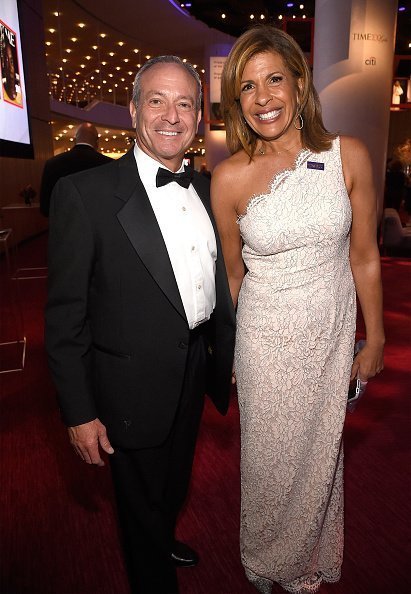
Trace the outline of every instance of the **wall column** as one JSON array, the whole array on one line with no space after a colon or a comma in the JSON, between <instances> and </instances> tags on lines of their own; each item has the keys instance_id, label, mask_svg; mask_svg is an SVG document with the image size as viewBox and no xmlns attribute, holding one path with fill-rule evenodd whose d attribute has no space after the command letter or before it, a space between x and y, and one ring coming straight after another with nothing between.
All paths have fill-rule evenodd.
<instances>
[{"instance_id":1,"label":"wall column","mask_svg":"<svg viewBox=\"0 0 411 594\"><path fill-rule=\"evenodd\" d=\"M314 61L314 83L319 94L323 110L324 123L328 130L358 137L364 142L371 154L378 202L381 210L383 201L392 86L393 59L394 55L397 8L399 3L395 0L316 0L315 10Z\"/></svg>"},{"instance_id":2,"label":"wall column","mask_svg":"<svg viewBox=\"0 0 411 594\"><path fill-rule=\"evenodd\" d=\"M208 169L212 172L215 166L220 162L229 156L229 152L226 146L226 137L224 129L218 130L210 130L210 124L206 121L204 121L204 131L206 155L205 154ZM223 57L228 56L232 44L212 44L207 47L205 53L206 75L207 89L208 97L204 98L205 103L209 104L210 76L210 57ZM205 110L207 115L210 117L209 110Z\"/></svg>"}]
</instances>

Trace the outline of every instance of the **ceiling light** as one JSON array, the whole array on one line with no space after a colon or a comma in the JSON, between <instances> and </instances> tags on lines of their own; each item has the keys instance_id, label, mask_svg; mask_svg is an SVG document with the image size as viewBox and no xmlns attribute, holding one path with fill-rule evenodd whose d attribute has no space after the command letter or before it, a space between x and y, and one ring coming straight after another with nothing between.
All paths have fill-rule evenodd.
<instances>
[{"instance_id":1,"label":"ceiling light","mask_svg":"<svg viewBox=\"0 0 411 594\"><path fill-rule=\"evenodd\" d=\"M282 20L283 19L283 15L280 14L278 17L279 20Z\"/></svg>"},{"instance_id":2,"label":"ceiling light","mask_svg":"<svg viewBox=\"0 0 411 594\"><path fill-rule=\"evenodd\" d=\"M59 16L59 12L56 11L52 14L57 17Z\"/></svg>"},{"instance_id":3,"label":"ceiling light","mask_svg":"<svg viewBox=\"0 0 411 594\"><path fill-rule=\"evenodd\" d=\"M151 57L150 55L146 55L145 57L148 61Z\"/></svg>"},{"instance_id":4,"label":"ceiling light","mask_svg":"<svg viewBox=\"0 0 411 594\"><path fill-rule=\"evenodd\" d=\"M67 126L69 127L67 128L71 129L75 126L72 124L71 124Z\"/></svg>"},{"instance_id":5,"label":"ceiling light","mask_svg":"<svg viewBox=\"0 0 411 594\"><path fill-rule=\"evenodd\" d=\"M118 66L116 68L117 71L121 70L121 68L122 67Z\"/></svg>"},{"instance_id":6,"label":"ceiling light","mask_svg":"<svg viewBox=\"0 0 411 594\"><path fill-rule=\"evenodd\" d=\"M134 73L131 71L129 71L128 74L131 75Z\"/></svg>"},{"instance_id":7,"label":"ceiling light","mask_svg":"<svg viewBox=\"0 0 411 594\"><path fill-rule=\"evenodd\" d=\"M124 58L124 60L122 60L126 63L130 61L129 60L128 58Z\"/></svg>"},{"instance_id":8,"label":"ceiling light","mask_svg":"<svg viewBox=\"0 0 411 594\"><path fill-rule=\"evenodd\" d=\"M109 77L113 77L113 74L111 73L108 74Z\"/></svg>"},{"instance_id":9,"label":"ceiling light","mask_svg":"<svg viewBox=\"0 0 411 594\"><path fill-rule=\"evenodd\" d=\"M51 33L55 33L56 30L53 28L51 28L47 30Z\"/></svg>"},{"instance_id":10,"label":"ceiling light","mask_svg":"<svg viewBox=\"0 0 411 594\"><path fill-rule=\"evenodd\" d=\"M77 38L76 37L72 37L71 40L73 42L77 42Z\"/></svg>"},{"instance_id":11,"label":"ceiling light","mask_svg":"<svg viewBox=\"0 0 411 594\"><path fill-rule=\"evenodd\" d=\"M48 46L51 46L52 42L48 41L47 41L44 43Z\"/></svg>"},{"instance_id":12,"label":"ceiling light","mask_svg":"<svg viewBox=\"0 0 411 594\"><path fill-rule=\"evenodd\" d=\"M121 48L124 44L124 42L123 41L119 41L118 44Z\"/></svg>"},{"instance_id":13,"label":"ceiling light","mask_svg":"<svg viewBox=\"0 0 411 594\"><path fill-rule=\"evenodd\" d=\"M72 50L68 48L64 50L68 53L71 53Z\"/></svg>"},{"instance_id":14,"label":"ceiling light","mask_svg":"<svg viewBox=\"0 0 411 594\"><path fill-rule=\"evenodd\" d=\"M115 54L114 52L109 52L109 54L112 58Z\"/></svg>"},{"instance_id":15,"label":"ceiling light","mask_svg":"<svg viewBox=\"0 0 411 594\"><path fill-rule=\"evenodd\" d=\"M104 33L100 33L100 37L105 38L106 36L106 34Z\"/></svg>"},{"instance_id":16,"label":"ceiling light","mask_svg":"<svg viewBox=\"0 0 411 594\"><path fill-rule=\"evenodd\" d=\"M102 61L101 63L104 67L107 63L106 61Z\"/></svg>"},{"instance_id":17,"label":"ceiling light","mask_svg":"<svg viewBox=\"0 0 411 594\"><path fill-rule=\"evenodd\" d=\"M98 46L97 45L93 45L92 48L93 50L97 50L98 48Z\"/></svg>"},{"instance_id":18,"label":"ceiling light","mask_svg":"<svg viewBox=\"0 0 411 594\"><path fill-rule=\"evenodd\" d=\"M64 63L66 63L68 60L65 58L63 58L62 61Z\"/></svg>"},{"instance_id":19,"label":"ceiling light","mask_svg":"<svg viewBox=\"0 0 411 594\"><path fill-rule=\"evenodd\" d=\"M80 28L84 28L86 26L85 23L78 23L78 27Z\"/></svg>"},{"instance_id":20,"label":"ceiling light","mask_svg":"<svg viewBox=\"0 0 411 594\"><path fill-rule=\"evenodd\" d=\"M265 19L265 15L263 14L261 14L260 17L261 20L264 20Z\"/></svg>"},{"instance_id":21,"label":"ceiling light","mask_svg":"<svg viewBox=\"0 0 411 594\"><path fill-rule=\"evenodd\" d=\"M304 9L304 5L302 4L300 4L299 7L300 9Z\"/></svg>"},{"instance_id":22,"label":"ceiling light","mask_svg":"<svg viewBox=\"0 0 411 594\"><path fill-rule=\"evenodd\" d=\"M83 70L85 67L85 65L84 64L80 64L80 66Z\"/></svg>"},{"instance_id":23,"label":"ceiling light","mask_svg":"<svg viewBox=\"0 0 411 594\"><path fill-rule=\"evenodd\" d=\"M225 19L226 18L226 14L224 13L222 13L221 16L222 19Z\"/></svg>"},{"instance_id":24,"label":"ceiling light","mask_svg":"<svg viewBox=\"0 0 411 594\"><path fill-rule=\"evenodd\" d=\"M139 51L139 49L135 48L133 50L134 53L138 53Z\"/></svg>"},{"instance_id":25,"label":"ceiling light","mask_svg":"<svg viewBox=\"0 0 411 594\"><path fill-rule=\"evenodd\" d=\"M92 57L88 55L84 57L87 59L85 60L90 60L91 58Z\"/></svg>"},{"instance_id":26,"label":"ceiling light","mask_svg":"<svg viewBox=\"0 0 411 594\"><path fill-rule=\"evenodd\" d=\"M253 20L254 18L254 14L250 14L250 19Z\"/></svg>"}]
</instances>

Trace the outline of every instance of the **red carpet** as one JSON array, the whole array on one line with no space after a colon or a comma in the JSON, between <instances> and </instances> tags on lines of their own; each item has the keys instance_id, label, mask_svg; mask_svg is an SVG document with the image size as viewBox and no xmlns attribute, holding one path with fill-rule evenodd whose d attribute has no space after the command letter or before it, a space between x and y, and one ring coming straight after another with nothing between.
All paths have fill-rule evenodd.
<instances>
[{"instance_id":1,"label":"red carpet","mask_svg":"<svg viewBox=\"0 0 411 594\"><path fill-rule=\"evenodd\" d=\"M118 544L109 470L85 466L72 452L58 414L44 355L42 313L45 297L45 280L20 280L28 347L26 367L23 372L1 375L1 484L0 501L1 545L0 594L129 594ZM346 545L342 579L338 584L322 586L321 594L409 594L411 587L409 567L410 552L407 548L411 510L410 498L409 411L411 345L411 261L386 258L383 263L387 339L386 370L369 385L366 395L354 414L348 416L345 439L346 459ZM179 534L200 552L201 562L197 568L179 570L182 594L257 594L245 579L239 559L238 535L239 523L239 433L236 400L234 394L228 417L222 418L207 404L197 453L190 500L180 522ZM42 236L19 248L20 266L44 266L46 237ZM0 322L3 328L11 325L10 311L3 299ZM0 261L2 292L4 284L4 261Z\"/></svg>"}]
</instances>

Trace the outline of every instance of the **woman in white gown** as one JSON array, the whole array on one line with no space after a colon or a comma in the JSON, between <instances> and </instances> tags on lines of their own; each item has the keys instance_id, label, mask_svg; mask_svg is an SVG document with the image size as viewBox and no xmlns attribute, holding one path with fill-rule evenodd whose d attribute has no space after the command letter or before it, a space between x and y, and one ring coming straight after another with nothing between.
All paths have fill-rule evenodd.
<instances>
[{"instance_id":1,"label":"woman in white gown","mask_svg":"<svg viewBox=\"0 0 411 594\"><path fill-rule=\"evenodd\" d=\"M231 157L215 168L212 180L212 204L220 233L233 300L238 307L235 367L241 418L242 457L241 556L247 576L260 592L270 593L274 582L295 594L317 592L322 582L334 582L340 578L343 544L343 462L342 435L350 376L367 380L382 369L384 334L383 330L379 254L376 241L376 204L369 156L361 141L328 133L323 126L319 102L304 55L294 40L282 31L265 25L248 31L237 40L224 67L221 96ZM353 362L357 292L366 324L367 344Z\"/></svg>"}]
</instances>

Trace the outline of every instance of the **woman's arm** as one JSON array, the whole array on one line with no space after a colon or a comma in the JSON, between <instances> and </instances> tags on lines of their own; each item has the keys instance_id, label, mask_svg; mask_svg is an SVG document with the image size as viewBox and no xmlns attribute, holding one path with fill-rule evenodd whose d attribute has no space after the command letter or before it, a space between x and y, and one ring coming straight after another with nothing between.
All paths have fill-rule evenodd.
<instances>
[{"instance_id":1,"label":"woman's arm","mask_svg":"<svg viewBox=\"0 0 411 594\"><path fill-rule=\"evenodd\" d=\"M370 159L368 152L362 142L355 138L343 137L341 141L341 149L345 179L351 202L353 218L352 223L350 249L350 262L356 289L366 328L366 345L354 360L351 377L355 378L358 372L360 379L366 380L380 372L383 368L383 351L385 339L383 324L382 290L379 252L377 242L377 205Z\"/></svg>"},{"instance_id":2,"label":"woman's arm","mask_svg":"<svg viewBox=\"0 0 411 594\"><path fill-rule=\"evenodd\" d=\"M233 168L226 162L224 162L214 169L211 184L211 202L213 211L221 241L230 290L234 306L236 307L239 293L245 272L245 268L242 258L242 243L238 224L237 223L237 210L236 210L237 198L234 189L238 187L238 180L234 179Z\"/></svg>"}]
</instances>

